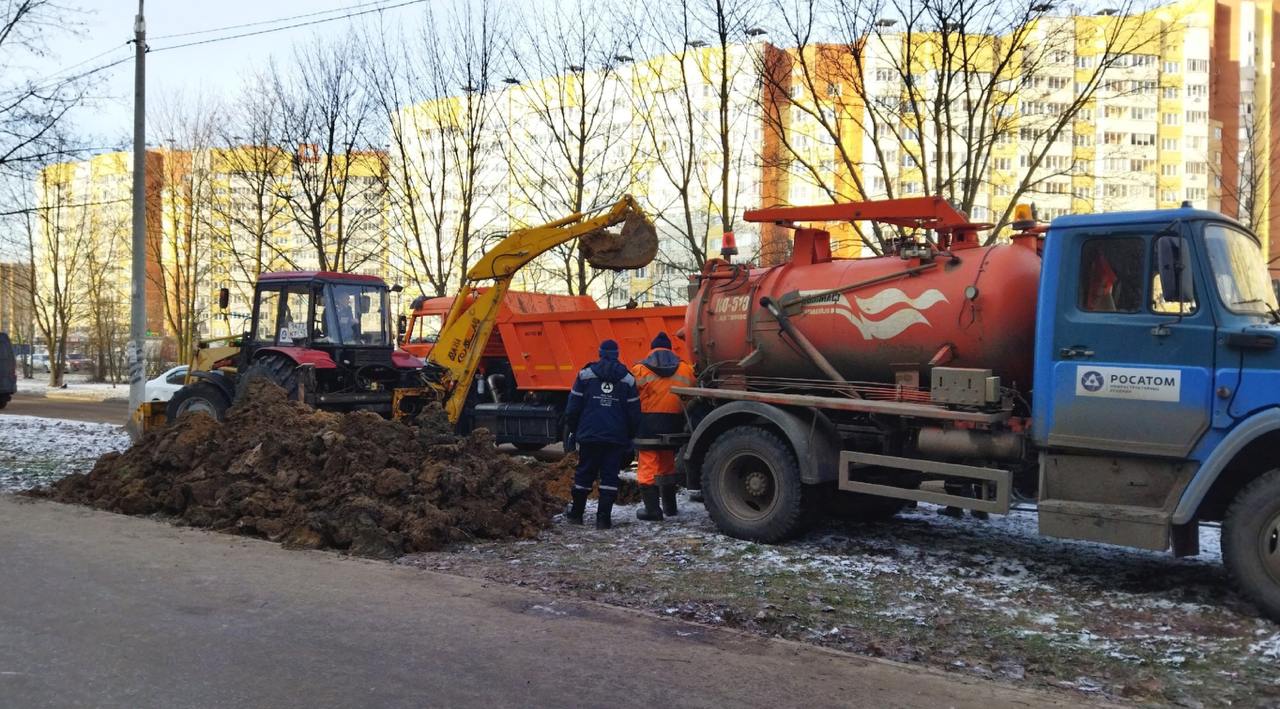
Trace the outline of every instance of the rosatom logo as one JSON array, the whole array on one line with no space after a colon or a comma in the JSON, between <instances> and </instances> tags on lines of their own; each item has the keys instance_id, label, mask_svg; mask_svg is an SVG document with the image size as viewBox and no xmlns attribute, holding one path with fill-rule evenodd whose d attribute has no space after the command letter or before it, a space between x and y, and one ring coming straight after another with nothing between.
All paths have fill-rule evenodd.
<instances>
[{"instance_id":1,"label":"rosatom logo","mask_svg":"<svg viewBox=\"0 0 1280 709\"><path fill-rule=\"evenodd\" d=\"M1103 376L1100 372L1092 370L1086 370L1081 377L1081 386L1087 391L1092 392L1096 392L1102 389L1105 383Z\"/></svg>"},{"instance_id":2,"label":"rosatom logo","mask_svg":"<svg viewBox=\"0 0 1280 709\"><path fill-rule=\"evenodd\" d=\"M606 394L612 393L614 389L614 385L609 382L601 382L601 391Z\"/></svg>"}]
</instances>

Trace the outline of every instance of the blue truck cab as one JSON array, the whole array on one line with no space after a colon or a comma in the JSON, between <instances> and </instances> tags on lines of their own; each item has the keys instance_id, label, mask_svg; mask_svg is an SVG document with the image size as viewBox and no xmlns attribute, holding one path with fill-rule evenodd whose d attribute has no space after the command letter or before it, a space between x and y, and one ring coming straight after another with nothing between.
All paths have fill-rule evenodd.
<instances>
[{"instance_id":1,"label":"blue truck cab","mask_svg":"<svg viewBox=\"0 0 1280 709\"><path fill-rule=\"evenodd\" d=\"M1224 563L1239 587L1273 617L1280 617L1280 343L1280 314L1263 247L1250 231L1220 213L1185 209L1066 216L1052 221L1045 237L1037 321L1031 438L1039 454L1039 508L1042 533L1189 554L1197 553L1200 521L1221 522Z\"/></svg>"}]
</instances>

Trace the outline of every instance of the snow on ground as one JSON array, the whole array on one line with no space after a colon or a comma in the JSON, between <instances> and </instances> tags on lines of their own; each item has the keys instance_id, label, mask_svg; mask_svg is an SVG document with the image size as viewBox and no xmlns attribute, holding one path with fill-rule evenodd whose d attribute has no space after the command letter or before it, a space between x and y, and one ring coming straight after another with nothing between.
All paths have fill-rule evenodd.
<instances>
[{"instance_id":1,"label":"snow on ground","mask_svg":"<svg viewBox=\"0 0 1280 709\"><path fill-rule=\"evenodd\" d=\"M119 425L24 416L0 415L0 492L18 491L46 484L73 472L87 472L99 456L110 451L122 450L129 445L129 437Z\"/></svg>"},{"instance_id":2,"label":"snow on ground","mask_svg":"<svg viewBox=\"0 0 1280 709\"><path fill-rule=\"evenodd\" d=\"M403 563L476 576L909 662L919 662L974 674L1137 699L1213 705L1266 697L1279 698L1280 630L1234 594L1220 565L1217 528L1201 528L1202 556L1180 560L1164 554L1040 537L1033 509L984 520L940 516L931 504L908 510L889 523L866 525L828 520L797 541L768 547L719 535L702 506L685 502L680 516L655 525L635 521L635 506L615 509L613 531L586 529L559 523L534 544L477 543L446 552L408 556Z\"/></svg>"},{"instance_id":3,"label":"snow on ground","mask_svg":"<svg viewBox=\"0 0 1280 709\"><path fill-rule=\"evenodd\" d=\"M85 374L68 374L64 376L65 388L50 388L48 384L48 374L39 374L33 379L18 378L18 392L26 394L44 396L49 398L100 401L110 399L128 399L128 385L93 382L88 381L89 376Z\"/></svg>"}]
</instances>

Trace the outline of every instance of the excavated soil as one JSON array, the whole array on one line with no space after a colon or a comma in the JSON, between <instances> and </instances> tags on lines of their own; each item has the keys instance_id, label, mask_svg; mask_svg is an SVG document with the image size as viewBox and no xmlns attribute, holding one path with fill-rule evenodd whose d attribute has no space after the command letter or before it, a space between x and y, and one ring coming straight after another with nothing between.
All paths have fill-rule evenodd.
<instances>
[{"instance_id":1,"label":"excavated soil","mask_svg":"<svg viewBox=\"0 0 1280 709\"><path fill-rule=\"evenodd\" d=\"M543 478L543 483L548 494L566 503L571 499L571 491L573 484L573 478L578 461L577 453L569 453L554 464L544 465L535 469ZM619 480L619 489L616 505L629 505L641 502L639 487L634 479L624 477ZM598 488L593 487L590 498L597 498Z\"/></svg>"},{"instance_id":2,"label":"excavated soil","mask_svg":"<svg viewBox=\"0 0 1280 709\"><path fill-rule=\"evenodd\" d=\"M580 238L578 247L585 258L593 267L599 269L622 270L642 267L653 261L658 251L658 242L656 229L646 216L632 212L627 214L621 230L617 233L601 229L587 234Z\"/></svg>"},{"instance_id":3,"label":"excavated soil","mask_svg":"<svg viewBox=\"0 0 1280 709\"><path fill-rule=\"evenodd\" d=\"M35 495L132 515L170 514L193 526L262 537L303 548L333 548L364 556L391 558L403 553L435 550L453 542L480 539L530 538L549 525L563 503L546 487L552 475L497 451L487 430L458 439L440 410L419 417L418 426L407 426L367 412L340 414L318 411L287 399L283 390L268 382L253 382L247 399L231 409L222 425L201 414L190 414L165 427L152 431L127 451L103 455L89 473L70 475Z\"/></svg>"}]
</instances>

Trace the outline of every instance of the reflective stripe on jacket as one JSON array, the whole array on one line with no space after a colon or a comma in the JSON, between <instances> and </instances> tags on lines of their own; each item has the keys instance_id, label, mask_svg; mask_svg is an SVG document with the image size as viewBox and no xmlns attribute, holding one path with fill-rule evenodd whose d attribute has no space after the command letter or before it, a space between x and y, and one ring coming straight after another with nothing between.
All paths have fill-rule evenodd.
<instances>
[{"instance_id":1,"label":"reflective stripe on jacket","mask_svg":"<svg viewBox=\"0 0 1280 709\"><path fill-rule=\"evenodd\" d=\"M566 409L566 421L579 443L601 443L628 444L640 427L640 406L634 378L622 364L615 359L601 359L582 369L575 379Z\"/></svg>"},{"instance_id":2,"label":"reflective stripe on jacket","mask_svg":"<svg viewBox=\"0 0 1280 709\"><path fill-rule=\"evenodd\" d=\"M684 409L680 397L670 390L675 386L695 386L695 374L691 365L682 361L671 349L655 348L646 358L631 368L639 392L642 415L641 436L684 431L685 426Z\"/></svg>"}]
</instances>

